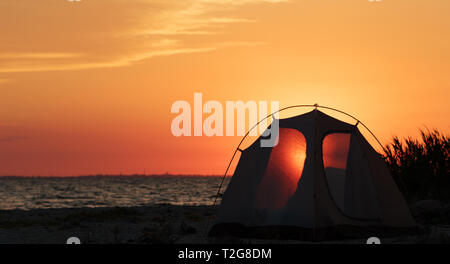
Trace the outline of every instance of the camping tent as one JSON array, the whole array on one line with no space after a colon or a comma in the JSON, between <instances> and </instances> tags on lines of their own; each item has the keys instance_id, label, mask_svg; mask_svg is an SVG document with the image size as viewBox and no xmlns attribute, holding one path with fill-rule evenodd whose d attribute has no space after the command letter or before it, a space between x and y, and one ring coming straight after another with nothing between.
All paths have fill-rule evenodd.
<instances>
[{"instance_id":1,"label":"camping tent","mask_svg":"<svg viewBox=\"0 0 450 264\"><path fill-rule=\"evenodd\" d=\"M308 113L285 119L277 119L272 122L278 122L278 144L272 148L260 147L261 136L250 146L243 150L232 178L222 198L221 204L217 211L215 222L209 233L210 236L229 236L267 238L321 240L345 237L356 237L383 236L410 230L416 226L406 204L380 154L376 152L360 132L357 125L344 122L327 115L316 109Z\"/></svg>"}]
</instances>

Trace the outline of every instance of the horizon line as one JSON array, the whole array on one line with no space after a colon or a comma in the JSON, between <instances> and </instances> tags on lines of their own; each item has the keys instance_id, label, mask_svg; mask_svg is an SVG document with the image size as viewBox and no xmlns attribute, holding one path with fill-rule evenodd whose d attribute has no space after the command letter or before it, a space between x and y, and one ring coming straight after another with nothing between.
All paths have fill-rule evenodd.
<instances>
[{"instance_id":1,"label":"horizon line","mask_svg":"<svg viewBox=\"0 0 450 264\"><path fill-rule=\"evenodd\" d=\"M103 177L217 177L222 177L225 175L213 174L173 174L169 173L159 174L150 174L134 173L132 174L92 174L76 175L68 176L46 175L0 175L0 178L72 178ZM230 177L233 175L227 175L224 177Z\"/></svg>"}]
</instances>

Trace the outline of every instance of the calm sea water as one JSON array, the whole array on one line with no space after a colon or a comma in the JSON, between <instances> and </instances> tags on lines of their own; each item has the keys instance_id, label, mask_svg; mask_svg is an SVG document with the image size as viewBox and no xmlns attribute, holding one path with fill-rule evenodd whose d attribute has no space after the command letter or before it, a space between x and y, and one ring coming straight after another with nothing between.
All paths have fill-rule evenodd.
<instances>
[{"instance_id":1,"label":"calm sea water","mask_svg":"<svg viewBox=\"0 0 450 264\"><path fill-rule=\"evenodd\" d=\"M89 207L138 206L164 203L178 205L211 205L222 178L216 177L161 177L114 176L108 177L51 178L0 178L0 210L50 208L72 208ZM222 188L223 193L229 181L227 177Z\"/></svg>"}]
</instances>

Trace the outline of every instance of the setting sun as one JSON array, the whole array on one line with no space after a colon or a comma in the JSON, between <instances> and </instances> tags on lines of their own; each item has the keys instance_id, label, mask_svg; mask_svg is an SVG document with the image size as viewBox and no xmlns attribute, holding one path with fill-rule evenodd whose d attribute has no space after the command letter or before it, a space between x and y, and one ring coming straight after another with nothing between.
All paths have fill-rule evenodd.
<instances>
[{"instance_id":1,"label":"setting sun","mask_svg":"<svg viewBox=\"0 0 450 264\"><path fill-rule=\"evenodd\" d=\"M281 107L297 104L319 104L338 108L356 116L371 128L384 145L394 136L417 136L418 128L436 128L449 133L450 63L450 2L442 0L427 1L389 0L378 2L362 1L262 0L198 0L176 1L108 0L71 2L67 1L2 0L0 6L0 85L0 175L61 176L96 174L169 173L194 174L222 174L241 137L174 137L171 132L171 121L176 115L170 112L173 103L179 99L191 102L194 92L202 92L205 100L216 100L224 105L227 100L279 101Z\"/></svg>"}]
</instances>

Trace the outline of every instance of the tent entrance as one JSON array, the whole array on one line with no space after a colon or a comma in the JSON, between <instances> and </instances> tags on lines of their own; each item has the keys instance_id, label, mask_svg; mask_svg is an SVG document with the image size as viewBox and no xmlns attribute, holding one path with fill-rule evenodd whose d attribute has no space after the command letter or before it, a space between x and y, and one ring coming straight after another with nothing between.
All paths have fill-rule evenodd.
<instances>
[{"instance_id":1,"label":"tent entrance","mask_svg":"<svg viewBox=\"0 0 450 264\"><path fill-rule=\"evenodd\" d=\"M257 188L256 199L256 208L261 209L279 209L284 207L287 203L290 197L296 192L298 184L302 174L306 156L306 140L303 134L299 130L288 128L280 128L278 144L272 149L265 173Z\"/></svg>"}]
</instances>

